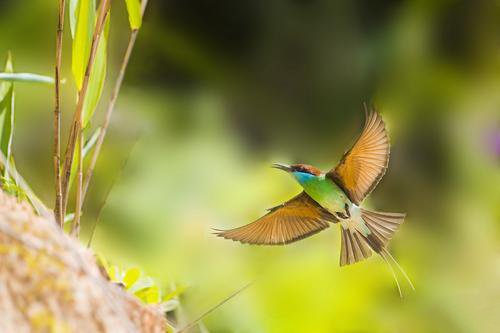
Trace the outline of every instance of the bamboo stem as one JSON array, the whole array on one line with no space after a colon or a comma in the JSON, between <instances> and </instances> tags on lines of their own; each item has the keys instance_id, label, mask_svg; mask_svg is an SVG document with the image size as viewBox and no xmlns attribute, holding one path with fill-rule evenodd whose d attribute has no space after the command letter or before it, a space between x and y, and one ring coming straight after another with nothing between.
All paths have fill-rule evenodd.
<instances>
[{"instance_id":1,"label":"bamboo stem","mask_svg":"<svg viewBox=\"0 0 500 333\"><path fill-rule=\"evenodd\" d=\"M55 180L55 191L56 193L54 209L54 214L56 221L62 228L64 221L62 211L62 193L60 167L60 152L61 148L60 139L61 117L60 100L60 71L62 59L62 50L63 34L65 5L65 0L59 0L58 17L58 22L56 34L56 52L55 75L55 96L54 119L54 140L53 157Z\"/></svg>"},{"instance_id":2,"label":"bamboo stem","mask_svg":"<svg viewBox=\"0 0 500 333\"><path fill-rule=\"evenodd\" d=\"M75 208L75 214L71 232L71 234L77 238L79 237L80 229L80 223L82 204L82 192L83 170L83 153L84 137L84 133L82 127L78 132L78 144L77 149L78 153L78 157L77 182L76 199ZM82 122L82 119L79 121Z\"/></svg>"},{"instance_id":3,"label":"bamboo stem","mask_svg":"<svg viewBox=\"0 0 500 333\"><path fill-rule=\"evenodd\" d=\"M83 189L83 201L84 201L99 155L108 129L113 111L123 82L127 66L138 35L138 28L131 31L128 44L120 68L107 108L104 122L94 150L91 161L86 173ZM142 0L141 7L141 15L144 16L144 13L147 6L148 0Z\"/></svg>"},{"instance_id":4,"label":"bamboo stem","mask_svg":"<svg viewBox=\"0 0 500 333\"><path fill-rule=\"evenodd\" d=\"M74 114L66 151L65 160L63 169L62 188L62 212L64 217L68 200L69 190L69 180L73 161L73 157L77 140L83 138L80 134L82 131L82 114L84 101L87 93L89 80L91 71L94 64L100 38L102 34L105 20L109 12L110 2L112 0L101 0L99 7L99 13L94 32L91 45L91 50L88 62L86 68L81 90L79 92L77 106ZM75 218L80 216L80 210L75 213ZM80 150L82 146L80 145Z\"/></svg>"}]
</instances>

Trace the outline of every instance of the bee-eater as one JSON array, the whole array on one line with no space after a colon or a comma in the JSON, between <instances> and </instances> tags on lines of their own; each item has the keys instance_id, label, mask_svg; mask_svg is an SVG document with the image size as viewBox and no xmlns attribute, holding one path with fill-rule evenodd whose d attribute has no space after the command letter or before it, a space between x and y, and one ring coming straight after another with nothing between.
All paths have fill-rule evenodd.
<instances>
[{"instance_id":1,"label":"bee-eater","mask_svg":"<svg viewBox=\"0 0 500 333\"><path fill-rule=\"evenodd\" d=\"M263 245L282 245L297 241L317 233L333 224L339 224L341 232L341 243L340 266L349 265L370 257L373 249L388 263L401 296L401 289L395 273L388 261L389 257L397 266L413 288L411 281L403 270L387 250L388 243L404 220L406 214L370 211L359 206L365 198L375 188L387 170L390 153L390 146L385 124L378 112L372 108L368 109L365 104L365 123L361 134L351 149L346 152L336 167L325 173L312 166L304 164L285 165L276 163L272 167L288 172L303 187L303 192L286 202L269 210L267 214L254 222L232 230L216 230L218 236L243 243Z\"/></svg>"}]
</instances>

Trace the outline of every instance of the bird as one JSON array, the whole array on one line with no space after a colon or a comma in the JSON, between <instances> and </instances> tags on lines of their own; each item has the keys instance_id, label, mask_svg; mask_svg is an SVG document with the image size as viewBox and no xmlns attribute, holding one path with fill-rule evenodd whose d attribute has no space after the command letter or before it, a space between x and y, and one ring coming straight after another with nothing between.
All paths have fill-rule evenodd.
<instances>
[{"instance_id":1,"label":"bird","mask_svg":"<svg viewBox=\"0 0 500 333\"><path fill-rule=\"evenodd\" d=\"M380 212L367 209L362 206L363 201L376 187L388 169L390 153L390 143L385 123L375 107L364 104L365 120L361 133L351 148L346 152L335 167L326 172L307 164L288 164L274 163L272 167L289 173L302 188L302 192L278 206L268 209L268 213L253 222L237 228L228 230L213 229L217 236L246 244L263 245L283 245L295 242L311 236L337 223L341 232L340 266L350 265L369 258L373 252L379 254L388 265L395 280L400 296L402 297L401 288L395 271L390 262L394 263L414 290L413 282L387 249L388 243L404 221L407 214L403 213Z\"/></svg>"}]
</instances>

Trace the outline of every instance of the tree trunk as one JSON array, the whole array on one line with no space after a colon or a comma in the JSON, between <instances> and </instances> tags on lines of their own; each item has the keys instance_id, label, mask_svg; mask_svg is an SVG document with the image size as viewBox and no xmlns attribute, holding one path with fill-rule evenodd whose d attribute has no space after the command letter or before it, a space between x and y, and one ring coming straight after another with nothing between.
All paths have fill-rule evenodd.
<instances>
[{"instance_id":1,"label":"tree trunk","mask_svg":"<svg viewBox=\"0 0 500 333\"><path fill-rule=\"evenodd\" d=\"M166 321L159 308L142 304L139 300L105 278L100 271L91 252L82 246L77 240L66 235L53 221L35 215L31 207L0 191L0 332L166 332Z\"/></svg>"}]
</instances>

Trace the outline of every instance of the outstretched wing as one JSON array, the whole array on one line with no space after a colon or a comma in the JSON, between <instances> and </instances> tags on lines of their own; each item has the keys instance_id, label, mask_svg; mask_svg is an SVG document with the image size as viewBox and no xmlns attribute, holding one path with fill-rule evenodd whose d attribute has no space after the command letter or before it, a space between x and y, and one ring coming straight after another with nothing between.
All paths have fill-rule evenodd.
<instances>
[{"instance_id":1,"label":"outstretched wing","mask_svg":"<svg viewBox=\"0 0 500 333\"><path fill-rule=\"evenodd\" d=\"M324 229L329 227L329 222L336 222L335 217L317 203L304 192L279 206L270 209L269 213L252 223L235 229L222 231L217 230L216 235L224 238L251 244L268 245L281 245L290 243L310 236Z\"/></svg>"},{"instance_id":2,"label":"outstretched wing","mask_svg":"<svg viewBox=\"0 0 500 333\"><path fill-rule=\"evenodd\" d=\"M331 178L336 184L340 186L349 197L352 202L358 205L376 186L385 173L388 165L390 150L390 144L385 125L381 117L375 110L371 109L367 111L365 106L366 117L363 131L353 147L344 155L342 159L336 167L327 173L327 177Z\"/></svg>"}]
</instances>

